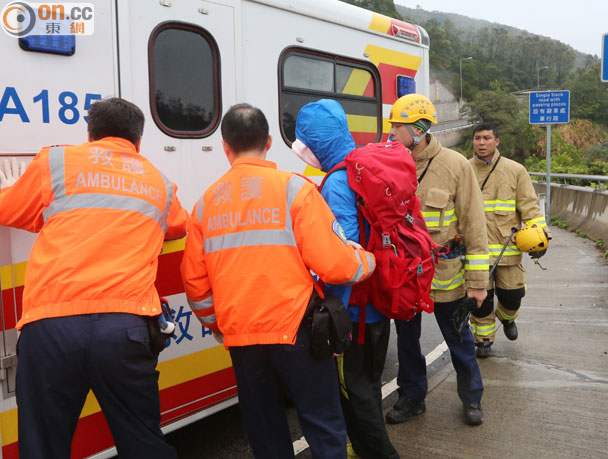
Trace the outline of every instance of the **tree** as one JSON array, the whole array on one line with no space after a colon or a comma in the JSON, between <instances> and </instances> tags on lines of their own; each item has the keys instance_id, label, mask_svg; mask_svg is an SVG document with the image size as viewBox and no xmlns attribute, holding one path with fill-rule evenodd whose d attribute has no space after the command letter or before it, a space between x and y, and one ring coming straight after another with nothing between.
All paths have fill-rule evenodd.
<instances>
[{"instance_id":1,"label":"tree","mask_svg":"<svg viewBox=\"0 0 608 459\"><path fill-rule=\"evenodd\" d=\"M608 128L608 83L601 82L600 77L600 62L587 68L577 70L575 74L569 78L566 84L566 88L570 90L571 118L578 118L587 119L600 124Z\"/></svg>"},{"instance_id":2,"label":"tree","mask_svg":"<svg viewBox=\"0 0 608 459\"><path fill-rule=\"evenodd\" d=\"M514 96L505 92L500 86L500 82L495 82L493 90L479 91L473 100L464 106L463 110L474 123L489 122L495 124L499 132L500 142L500 150L507 157L521 161L535 151L536 145L536 135L528 122L526 109Z\"/></svg>"},{"instance_id":3,"label":"tree","mask_svg":"<svg viewBox=\"0 0 608 459\"><path fill-rule=\"evenodd\" d=\"M398 19L403 19L396 10L393 0L341 0L341 1L367 9L388 16Z\"/></svg>"}]
</instances>

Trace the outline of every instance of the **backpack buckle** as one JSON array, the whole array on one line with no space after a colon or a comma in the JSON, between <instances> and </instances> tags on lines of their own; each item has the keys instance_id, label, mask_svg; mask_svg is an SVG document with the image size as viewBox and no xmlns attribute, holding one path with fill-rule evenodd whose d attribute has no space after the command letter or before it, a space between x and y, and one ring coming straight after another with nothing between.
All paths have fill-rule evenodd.
<instances>
[{"instance_id":1,"label":"backpack buckle","mask_svg":"<svg viewBox=\"0 0 608 459\"><path fill-rule=\"evenodd\" d=\"M405 218L409 223L413 225L414 223L414 218L410 215L409 211L405 216Z\"/></svg>"},{"instance_id":2,"label":"backpack buckle","mask_svg":"<svg viewBox=\"0 0 608 459\"><path fill-rule=\"evenodd\" d=\"M418 277L424 273L424 269L423 268L422 263L420 263L417 268L416 271Z\"/></svg>"},{"instance_id":3,"label":"backpack buckle","mask_svg":"<svg viewBox=\"0 0 608 459\"><path fill-rule=\"evenodd\" d=\"M390 236L389 234L383 233L382 236L382 240L383 248L390 248L392 245L391 241Z\"/></svg>"}]
</instances>

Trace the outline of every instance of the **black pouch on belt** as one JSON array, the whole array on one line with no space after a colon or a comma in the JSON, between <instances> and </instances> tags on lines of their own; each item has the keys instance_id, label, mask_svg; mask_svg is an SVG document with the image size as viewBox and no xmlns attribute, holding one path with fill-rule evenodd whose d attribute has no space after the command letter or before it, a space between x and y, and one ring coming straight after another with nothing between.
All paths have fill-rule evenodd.
<instances>
[{"instance_id":1,"label":"black pouch on belt","mask_svg":"<svg viewBox=\"0 0 608 459\"><path fill-rule=\"evenodd\" d=\"M167 329L168 321L174 326L172 313L168 303L164 298L161 298L161 313L159 316L145 317L150 336L151 350L153 353L158 354L165 349L170 339L174 334L173 332L174 328ZM165 329L164 333L161 329L161 321L163 322Z\"/></svg>"},{"instance_id":2,"label":"black pouch on belt","mask_svg":"<svg viewBox=\"0 0 608 459\"><path fill-rule=\"evenodd\" d=\"M145 317L150 336L150 342L151 350L154 354L158 354L166 348L167 342L170 338L170 335L165 334L161 332L159 322L157 316L151 317Z\"/></svg>"},{"instance_id":3,"label":"black pouch on belt","mask_svg":"<svg viewBox=\"0 0 608 459\"><path fill-rule=\"evenodd\" d=\"M311 323L312 336L311 345L312 356L319 359L326 359L330 357L334 354L342 354L348 346L350 342L350 337L352 330L352 323L348 315L347 311L339 297L331 295L327 295L325 299L321 299L315 290L313 290L307 314Z\"/></svg>"}]
</instances>

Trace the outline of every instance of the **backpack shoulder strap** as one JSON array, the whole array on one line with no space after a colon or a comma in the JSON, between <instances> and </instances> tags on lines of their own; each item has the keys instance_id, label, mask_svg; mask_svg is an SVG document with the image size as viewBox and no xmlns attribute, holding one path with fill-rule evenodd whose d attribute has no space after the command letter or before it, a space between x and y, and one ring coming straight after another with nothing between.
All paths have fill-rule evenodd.
<instances>
[{"instance_id":1,"label":"backpack shoulder strap","mask_svg":"<svg viewBox=\"0 0 608 459\"><path fill-rule=\"evenodd\" d=\"M318 187L318 190L321 191L326 181L332 173L338 170L341 170L346 169L346 165L344 161L340 161L342 162L337 163L331 170L327 172L321 183Z\"/></svg>"}]
</instances>

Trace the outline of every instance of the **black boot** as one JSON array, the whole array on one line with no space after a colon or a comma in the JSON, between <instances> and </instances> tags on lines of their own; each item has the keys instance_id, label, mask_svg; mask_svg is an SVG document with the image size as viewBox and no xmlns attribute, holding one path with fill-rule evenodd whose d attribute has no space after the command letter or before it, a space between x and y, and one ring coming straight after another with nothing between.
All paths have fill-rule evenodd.
<instances>
[{"instance_id":1,"label":"black boot","mask_svg":"<svg viewBox=\"0 0 608 459\"><path fill-rule=\"evenodd\" d=\"M397 424L406 422L414 416L425 412L426 409L425 400L411 400L405 396L403 394L392 408L386 415L386 420L388 424Z\"/></svg>"},{"instance_id":2,"label":"black boot","mask_svg":"<svg viewBox=\"0 0 608 459\"><path fill-rule=\"evenodd\" d=\"M476 426L482 424L483 420L483 413L481 407L479 403L473 403L469 404L463 404L464 420L467 425Z\"/></svg>"},{"instance_id":3,"label":"black boot","mask_svg":"<svg viewBox=\"0 0 608 459\"><path fill-rule=\"evenodd\" d=\"M509 340L514 341L518 338L518 330L516 325L514 321L510 322L503 322L503 330L505 334L505 335Z\"/></svg>"},{"instance_id":4,"label":"black boot","mask_svg":"<svg viewBox=\"0 0 608 459\"><path fill-rule=\"evenodd\" d=\"M488 339L484 339L483 342L475 344L476 348L476 356L479 358L486 358L490 356L492 352L491 347L493 343Z\"/></svg>"}]
</instances>

